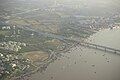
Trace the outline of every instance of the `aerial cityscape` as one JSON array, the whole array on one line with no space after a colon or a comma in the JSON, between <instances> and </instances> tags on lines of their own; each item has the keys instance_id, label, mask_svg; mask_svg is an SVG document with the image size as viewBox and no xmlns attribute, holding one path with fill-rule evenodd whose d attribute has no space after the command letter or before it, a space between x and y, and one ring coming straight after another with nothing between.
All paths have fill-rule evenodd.
<instances>
[{"instance_id":1,"label":"aerial cityscape","mask_svg":"<svg viewBox=\"0 0 120 80\"><path fill-rule=\"evenodd\" d=\"M0 0L0 80L120 80L120 40L120 1L118 0Z\"/></svg>"}]
</instances>

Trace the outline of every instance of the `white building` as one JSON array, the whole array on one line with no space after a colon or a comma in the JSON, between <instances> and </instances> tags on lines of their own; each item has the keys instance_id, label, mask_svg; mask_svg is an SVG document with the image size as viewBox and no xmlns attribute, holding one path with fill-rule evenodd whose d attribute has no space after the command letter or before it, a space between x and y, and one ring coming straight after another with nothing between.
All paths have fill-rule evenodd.
<instances>
[{"instance_id":1,"label":"white building","mask_svg":"<svg viewBox=\"0 0 120 80\"><path fill-rule=\"evenodd\" d=\"M6 30L7 29L8 30L12 28L9 26L4 26L3 25L2 30Z\"/></svg>"}]
</instances>

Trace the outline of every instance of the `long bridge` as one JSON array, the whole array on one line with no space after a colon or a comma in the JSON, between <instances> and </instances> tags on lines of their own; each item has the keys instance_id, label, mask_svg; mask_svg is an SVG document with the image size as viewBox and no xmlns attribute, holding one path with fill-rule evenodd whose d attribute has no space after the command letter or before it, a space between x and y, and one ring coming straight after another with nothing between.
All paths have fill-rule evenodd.
<instances>
[{"instance_id":1,"label":"long bridge","mask_svg":"<svg viewBox=\"0 0 120 80\"><path fill-rule=\"evenodd\" d=\"M117 49L105 46L96 44L97 43L91 43L78 40L74 39L65 39L66 41L79 44L79 45L87 47L96 49L104 51L109 52L120 55L120 49Z\"/></svg>"},{"instance_id":2,"label":"long bridge","mask_svg":"<svg viewBox=\"0 0 120 80\"><path fill-rule=\"evenodd\" d=\"M87 42L80 42L79 44L82 46L84 46L96 49L101 50L108 52L113 52L111 53L119 54L120 56L120 50L118 49L108 47L100 45Z\"/></svg>"}]
</instances>

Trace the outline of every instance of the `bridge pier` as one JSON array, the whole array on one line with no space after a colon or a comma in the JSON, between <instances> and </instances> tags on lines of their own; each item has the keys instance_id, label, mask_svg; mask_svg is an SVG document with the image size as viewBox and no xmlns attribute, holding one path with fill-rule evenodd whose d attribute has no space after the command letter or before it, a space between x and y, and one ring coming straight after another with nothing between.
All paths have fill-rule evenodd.
<instances>
[{"instance_id":1,"label":"bridge pier","mask_svg":"<svg viewBox=\"0 0 120 80\"><path fill-rule=\"evenodd\" d=\"M97 46L96 44L96 48L97 50Z\"/></svg>"},{"instance_id":2,"label":"bridge pier","mask_svg":"<svg viewBox=\"0 0 120 80\"><path fill-rule=\"evenodd\" d=\"M115 49L114 51L115 55L117 52Z\"/></svg>"}]
</instances>

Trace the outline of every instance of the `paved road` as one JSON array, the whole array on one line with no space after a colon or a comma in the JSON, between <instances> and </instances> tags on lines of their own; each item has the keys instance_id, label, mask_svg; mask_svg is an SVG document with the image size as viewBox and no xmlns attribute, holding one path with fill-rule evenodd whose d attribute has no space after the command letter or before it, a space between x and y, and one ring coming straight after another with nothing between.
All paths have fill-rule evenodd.
<instances>
[{"instance_id":1,"label":"paved road","mask_svg":"<svg viewBox=\"0 0 120 80\"><path fill-rule=\"evenodd\" d=\"M33 12L40 10L40 8L38 8L36 9L28 10L26 11L14 14L12 14L12 16L16 16L28 13Z\"/></svg>"}]
</instances>

